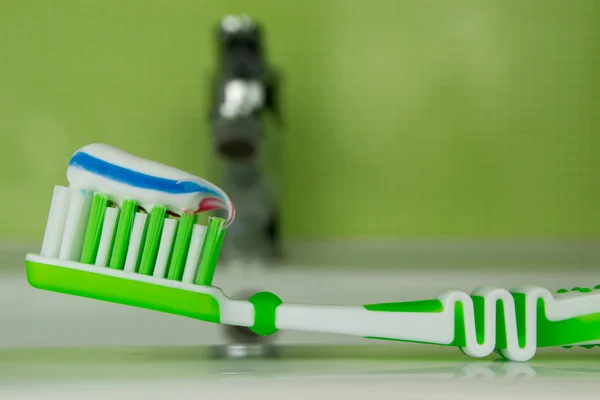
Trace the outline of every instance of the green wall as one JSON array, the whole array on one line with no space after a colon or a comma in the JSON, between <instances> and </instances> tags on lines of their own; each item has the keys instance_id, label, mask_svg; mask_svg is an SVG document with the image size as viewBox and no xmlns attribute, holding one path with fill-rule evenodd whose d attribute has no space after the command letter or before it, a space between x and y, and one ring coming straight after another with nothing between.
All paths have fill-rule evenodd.
<instances>
[{"instance_id":1,"label":"green wall","mask_svg":"<svg viewBox=\"0 0 600 400\"><path fill-rule=\"evenodd\" d=\"M213 49L211 27L224 13L245 12L259 17L267 24L270 55L285 72L285 106L287 117L285 172L285 232L295 238L403 236L478 236L501 237L556 236L578 239L600 235L600 119L599 82L600 4L597 0L462 1L456 0L272 0L250 1L0 0L0 200L3 210L0 237L41 238L53 184L65 184L65 168L72 151L87 143L101 141L205 176L208 167L206 122L207 76L211 72Z\"/></svg>"}]
</instances>

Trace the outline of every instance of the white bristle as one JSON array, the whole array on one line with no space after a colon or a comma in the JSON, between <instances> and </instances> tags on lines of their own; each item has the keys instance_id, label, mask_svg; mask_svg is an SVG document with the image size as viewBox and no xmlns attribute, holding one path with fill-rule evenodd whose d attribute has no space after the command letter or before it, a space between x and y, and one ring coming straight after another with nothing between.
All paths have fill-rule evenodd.
<instances>
[{"instance_id":1,"label":"white bristle","mask_svg":"<svg viewBox=\"0 0 600 400\"><path fill-rule=\"evenodd\" d=\"M102 230L99 246L96 258L95 265L104 267L107 266L108 260L109 255L114 236L115 228L116 223L119 211L118 208L108 207L105 213Z\"/></svg>"},{"instance_id":2,"label":"white bristle","mask_svg":"<svg viewBox=\"0 0 600 400\"><path fill-rule=\"evenodd\" d=\"M183 275L182 282L187 283L192 283L197 276L200 257L205 234L207 227L205 226L196 224L193 228L190 244Z\"/></svg>"},{"instance_id":3,"label":"white bristle","mask_svg":"<svg viewBox=\"0 0 600 400\"><path fill-rule=\"evenodd\" d=\"M135 272L136 268L143 235L147 218L147 214L142 213L138 212L135 216L130 238L130 242L128 248L125 264L124 270L128 272Z\"/></svg>"},{"instance_id":4,"label":"white bristle","mask_svg":"<svg viewBox=\"0 0 600 400\"><path fill-rule=\"evenodd\" d=\"M59 258L63 260L76 261L80 261L85 234L86 229L93 197L93 192L73 189L70 192L70 197L63 235Z\"/></svg>"},{"instance_id":5,"label":"white bristle","mask_svg":"<svg viewBox=\"0 0 600 400\"><path fill-rule=\"evenodd\" d=\"M48 217L40 255L49 258L58 258L60 253L61 246L70 199L70 188L62 186L55 186L54 189Z\"/></svg>"},{"instance_id":6,"label":"white bristle","mask_svg":"<svg viewBox=\"0 0 600 400\"><path fill-rule=\"evenodd\" d=\"M160 242L153 274L153 277L164 278L167 264L171 252L171 248L175 234L178 222L176 219L166 218L164 222L163 229Z\"/></svg>"}]
</instances>

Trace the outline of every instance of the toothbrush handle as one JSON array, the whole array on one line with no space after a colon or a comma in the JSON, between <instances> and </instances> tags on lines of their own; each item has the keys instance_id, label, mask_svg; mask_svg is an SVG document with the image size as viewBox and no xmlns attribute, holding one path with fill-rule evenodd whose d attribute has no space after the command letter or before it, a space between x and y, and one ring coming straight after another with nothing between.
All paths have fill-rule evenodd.
<instances>
[{"instance_id":1,"label":"toothbrush handle","mask_svg":"<svg viewBox=\"0 0 600 400\"><path fill-rule=\"evenodd\" d=\"M408 302L373 304L362 306L330 306L283 303L277 307L274 322L277 329L288 329L353 335L367 338L433 344L458 347L466 354L473 357L484 357L496 351L511 361L526 361L534 356L538 347L600 344L600 290L555 296L546 289L535 286L523 286L510 291L494 286L484 286L469 294L455 290L448 290L440 294L437 299Z\"/></svg>"}]
</instances>

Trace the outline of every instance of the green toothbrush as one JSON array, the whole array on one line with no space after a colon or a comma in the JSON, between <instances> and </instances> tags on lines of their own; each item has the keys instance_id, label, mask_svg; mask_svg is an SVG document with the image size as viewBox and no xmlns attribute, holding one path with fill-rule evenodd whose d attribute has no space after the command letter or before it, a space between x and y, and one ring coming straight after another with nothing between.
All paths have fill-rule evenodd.
<instances>
[{"instance_id":1,"label":"green toothbrush","mask_svg":"<svg viewBox=\"0 0 600 400\"><path fill-rule=\"evenodd\" d=\"M600 287L564 289L555 294L538 286L522 286L509 291L495 286L484 286L469 294L454 290L443 291L436 299L354 306L333 306L284 303L277 295L269 292L256 293L247 301L230 299L212 283L222 242L236 211L226 195L210 183L173 168L136 157L109 146L94 144L78 150L72 158L67 171L69 187L55 186L41 252L26 256L27 278L31 285L37 288L169 313L209 322L247 327L258 335L269 335L284 329L356 335L367 338L455 346L471 357L485 357L495 351L509 360L526 361L534 356L538 347L559 346L575 346L592 347L600 344ZM220 207L229 211L229 219L211 218L206 226L197 223L196 213Z\"/></svg>"}]
</instances>

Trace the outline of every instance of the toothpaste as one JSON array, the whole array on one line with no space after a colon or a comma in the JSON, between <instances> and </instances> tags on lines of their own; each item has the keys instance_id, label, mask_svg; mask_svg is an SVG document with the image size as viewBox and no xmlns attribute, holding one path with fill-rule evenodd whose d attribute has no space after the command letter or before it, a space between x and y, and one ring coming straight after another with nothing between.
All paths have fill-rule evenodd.
<instances>
[{"instance_id":1,"label":"toothpaste","mask_svg":"<svg viewBox=\"0 0 600 400\"><path fill-rule=\"evenodd\" d=\"M70 160L67 170L67 179L71 187L82 190L105 193L110 200L119 205L126 199L135 200L141 207L148 211L158 204L165 206L169 212L178 215L188 212L197 213L217 209L225 209L228 214L225 226L229 226L235 218L235 208L227 194L217 186L205 180L170 166L138 157L124 151L105 144L90 144L76 151Z\"/></svg>"}]
</instances>

